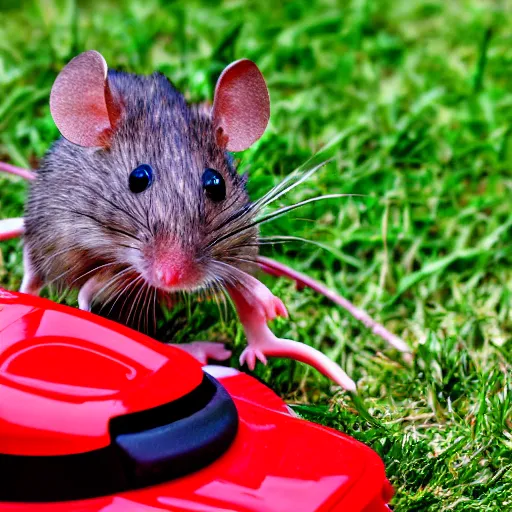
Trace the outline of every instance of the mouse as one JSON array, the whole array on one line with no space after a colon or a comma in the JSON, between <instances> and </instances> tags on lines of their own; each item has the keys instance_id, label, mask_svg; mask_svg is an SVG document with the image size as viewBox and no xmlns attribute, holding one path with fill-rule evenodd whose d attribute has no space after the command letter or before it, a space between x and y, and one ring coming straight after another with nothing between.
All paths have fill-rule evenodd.
<instances>
[{"instance_id":1,"label":"mouse","mask_svg":"<svg viewBox=\"0 0 512 512\"><path fill-rule=\"evenodd\" d=\"M63 290L77 289L79 309L91 312L98 303L115 320L143 331L146 327L140 316L163 301L169 307L180 293L201 294L208 298L225 295L232 301L246 335L247 345L239 359L253 370L257 361L267 363L267 356L290 357L311 365L348 391L356 391L356 384L336 363L310 345L276 337L267 324L276 318L289 316L284 303L253 275L258 268L275 275L285 275L328 295L317 282L259 255L259 233L257 217L267 202L250 200L246 187L247 175L238 174L232 154L251 147L263 134L270 119L270 97L264 77L255 63L245 58L229 64L218 77L212 104L189 104L168 78L159 72L145 76L109 69L103 55L92 49L73 58L58 74L50 94L50 112L61 135L43 158L36 173L3 164L3 169L31 180L23 219L14 220L3 232L5 238L22 234L24 276L19 291L36 295L48 284ZM219 343L194 341L180 346L202 362L227 359L232 353ZM340 305L356 309L360 319L400 350L408 351L407 345L348 302Z\"/></svg>"}]
</instances>

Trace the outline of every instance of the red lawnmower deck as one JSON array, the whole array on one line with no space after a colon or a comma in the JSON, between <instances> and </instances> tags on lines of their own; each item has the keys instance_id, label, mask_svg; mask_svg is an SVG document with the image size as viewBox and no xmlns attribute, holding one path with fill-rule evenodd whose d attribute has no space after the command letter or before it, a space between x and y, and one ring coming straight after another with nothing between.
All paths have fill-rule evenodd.
<instances>
[{"instance_id":1,"label":"red lawnmower deck","mask_svg":"<svg viewBox=\"0 0 512 512\"><path fill-rule=\"evenodd\" d=\"M0 290L0 512L40 512L273 511L385 511L392 494L381 460L371 449L342 433L295 417L280 398L254 378L230 368L211 366L202 367L188 354L105 319L46 300Z\"/></svg>"}]
</instances>

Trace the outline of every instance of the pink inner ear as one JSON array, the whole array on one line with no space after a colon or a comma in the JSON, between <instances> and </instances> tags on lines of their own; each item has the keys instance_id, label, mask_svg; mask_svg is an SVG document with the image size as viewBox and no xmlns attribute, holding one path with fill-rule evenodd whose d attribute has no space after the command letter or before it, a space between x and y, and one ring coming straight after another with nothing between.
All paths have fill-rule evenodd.
<instances>
[{"instance_id":1,"label":"pink inner ear","mask_svg":"<svg viewBox=\"0 0 512 512\"><path fill-rule=\"evenodd\" d=\"M92 147L105 145L106 137L112 128L106 95L110 96L107 81L107 65L101 54L95 51L87 51L72 59L59 74L52 88L50 99L50 107L53 119L62 135L71 142L81 146Z\"/></svg>"},{"instance_id":2,"label":"pink inner ear","mask_svg":"<svg viewBox=\"0 0 512 512\"><path fill-rule=\"evenodd\" d=\"M242 151L250 146L261 137L267 126L270 114L270 103L269 96L265 81L257 66L251 60L243 59L230 64L219 77L216 87L213 109L213 119L217 135L218 144L225 146L229 151Z\"/></svg>"}]
</instances>

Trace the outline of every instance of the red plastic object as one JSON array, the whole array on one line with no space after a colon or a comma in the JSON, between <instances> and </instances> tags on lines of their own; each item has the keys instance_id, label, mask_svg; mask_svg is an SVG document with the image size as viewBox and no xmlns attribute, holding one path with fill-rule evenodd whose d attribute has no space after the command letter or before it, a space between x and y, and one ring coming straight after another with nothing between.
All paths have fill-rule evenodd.
<instances>
[{"instance_id":1,"label":"red plastic object","mask_svg":"<svg viewBox=\"0 0 512 512\"><path fill-rule=\"evenodd\" d=\"M155 341L119 325L112 331L112 322L27 295L21 300L14 295L4 291L0 296L3 306L0 315L0 406L1 410L0 425L1 453L25 455L55 455L85 452L107 446L110 442L107 430L108 421L113 417L157 406L179 398L198 386L202 378L201 368L190 355L178 349Z\"/></svg>"},{"instance_id":2,"label":"red plastic object","mask_svg":"<svg viewBox=\"0 0 512 512\"><path fill-rule=\"evenodd\" d=\"M173 402L196 388L202 380L203 370L197 362L181 350L167 346L105 319L42 299L0 290L0 454L41 456L84 453L110 444L107 425L111 418ZM385 512L393 490L386 479L382 460L369 448L339 432L295 417L273 392L250 376L229 368L206 366L204 370L214 375L232 397L239 415L239 427L234 441L225 453L201 470L160 484L101 497L63 502L41 503L0 502L0 512L139 512L178 511L186 512L240 511L338 511Z\"/></svg>"}]
</instances>

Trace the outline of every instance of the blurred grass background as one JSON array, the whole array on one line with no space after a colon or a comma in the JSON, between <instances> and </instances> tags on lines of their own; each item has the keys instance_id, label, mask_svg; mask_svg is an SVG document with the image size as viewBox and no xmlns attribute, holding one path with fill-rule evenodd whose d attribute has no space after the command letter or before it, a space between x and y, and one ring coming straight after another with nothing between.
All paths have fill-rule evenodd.
<instances>
[{"instance_id":1,"label":"blurred grass background","mask_svg":"<svg viewBox=\"0 0 512 512\"><path fill-rule=\"evenodd\" d=\"M250 171L250 195L256 199L335 136L340 136L334 162L282 200L282 205L329 192L364 194L368 197L316 203L262 228L265 235L294 235L324 244L326 248L295 242L262 251L326 282L402 337L415 349L412 367L349 315L309 290L298 292L288 280L264 280L288 306L292 319L274 324L275 333L312 344L340 363L359 383L359 401L331 388L327 380L302 365L277 359L255 373L285 397L305 417L340 429L372 446L382 457L397 493L393 503L396 511L453 510L512 510L512 274L510 268L512 257L512 8L508 1L381 0L257 2L166 2L154 0L91 3L49 0L34 2L0 0L0 160L33 168L58 134L49 113L48 96L54 77L70 58L86 49L99 49L111 67L141 73L163 71L193 102L211 98L216 79L226 64L242 56L255 60L266 77L272 100L271 125L260 142L240 156L240 169ZM209 339L234 343L236 355L244 348L243 333L232 312L222 321L213 305L192 303L187 319L172 311L160 330L162 339ZM16 290L22 275L20 241L0 243L0 285ZM0 217L21 216L27 184L0 174Z\"/></svg>"}]
</instances>

